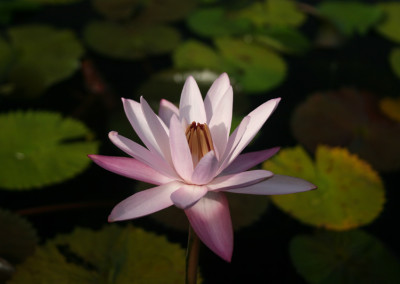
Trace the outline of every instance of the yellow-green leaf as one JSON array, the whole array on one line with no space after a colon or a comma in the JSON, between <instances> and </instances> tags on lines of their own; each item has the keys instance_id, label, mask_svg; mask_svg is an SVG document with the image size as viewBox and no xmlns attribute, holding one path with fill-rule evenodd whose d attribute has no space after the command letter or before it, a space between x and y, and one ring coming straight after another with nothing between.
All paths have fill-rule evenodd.
<instances>
[{"instance_id":1,"label":"yellow-green leaf","mask_svg":"<svg viewBox=\"0 0 400 284\"><path fill-rule=\"evenodd\" d=\"M396 74L399 79L400 79L400 48L394 48L390 53L389 58L390 64L394 73Z\"/></svg>"},{"instance_id":2,"label":"yellow-green leaf","mask_svg":"<svg viewBox=\"0 0 400 284\"><path fill-rule=\"evenodd\" d=\"M276 195L271 197L274 203L281 209L300 221L310 225L335 230L345 230L362 226L372 222L382 210L385 199L383 184L378 174L366 162L361 160L355 155L350 154L345 148L331 148L324 146L319 146L316 151L315 162L312 161L303 148L298 147L281 150L279 154L263 164L263 168L271 171L277 174L281 174L303 178L318 186L318 189L304 193L284 195Z\"/></svg>"},{"instance_id":3,"label":"yellow-green leaf","mask_svg":"<svg viewBox=\"0 0 400 284\"><path fill-rule=\"evenodd\" d=\"M400 43L400 3L393 1L391 2L386 2L377 4L380 9L384 11L384 18L382 22L377 26L377 31L389 39L398 43Z\"/></svg>"},{"instance_id":4,"label":"yellow-green leaf","mask_svg":"<svg viewBox=\"0 0 400 284\"><path fill-rule=\"evenodd\" d=\"M138 228L134 228L130 226L123 228L116 225L109 225L98 231L82 228L75 229L72 234L58 236L53 240L49 241L43 246L37 249L36 253L16 269L16 273L9 283L11 284L26 283L36 284L43 283L56 283L60 284L71 283L89 284L96 283L113 283L117 284L136 283L167 283L183 283L185 267L185 252L179 245L168 242L165 237L156 235Z\"/></svg>"}]
</instances>

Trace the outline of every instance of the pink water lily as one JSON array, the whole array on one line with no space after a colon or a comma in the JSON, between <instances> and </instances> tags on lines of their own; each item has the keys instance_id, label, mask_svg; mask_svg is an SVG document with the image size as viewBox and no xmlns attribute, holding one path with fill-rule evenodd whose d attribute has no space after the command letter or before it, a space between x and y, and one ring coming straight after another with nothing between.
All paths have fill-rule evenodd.
<instances>
[{"instance_id":1,"label":"pink water lily","mask_svg":"<svg viewBox=\"0 0 400 284\"><path fill-rule=\"evenodd\" d=\"M236 193L265 195L284 194L307 191L316 188L313 184L298 178L274 174L266 170L248 170L269 158L277 152L277 148L241 154L242 150L248 145L277 106L281 98L269 100L247 115L230 135L232 115L233 93L228 76L224 73L213 83L204 100L193 77L188 77L182 91L179 108L167 100L162 100L160 104L159 115L155 114L143 97L139 102L123 98L124 110L132 126L146 147L140 145L124 137L113 131L109 133L109 137L114 144L131 157L114 157L98 155L90 155L91 159L100 166L110 171L127 177L156 185L155 187L136 193L116 205L109 216L109 221L117 221L141 217L174 205L184 210L193 229L204 244L226 261L231 261L233 249L233 232L229 208L225 193Z\"/></svg>"}]
</instances>

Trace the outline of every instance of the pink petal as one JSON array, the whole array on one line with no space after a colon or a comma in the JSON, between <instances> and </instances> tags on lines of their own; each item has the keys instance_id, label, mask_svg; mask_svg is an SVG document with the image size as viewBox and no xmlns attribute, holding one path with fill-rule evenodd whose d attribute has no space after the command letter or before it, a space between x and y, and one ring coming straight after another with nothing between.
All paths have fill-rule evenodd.
<instances>
[{"instance_id":1,"label":"pink petal","mask_svg":"<svg viewBox=\"0 0 400 284\"><path fill-rule=\"evenodd\" d=\"M126 177L145 182L158 185L166 183L173 181L174 180L158 172L152 168L145 164L137 160L132 158L120 157L104 156L100 155L89 155L89 159L90 158L98 165L109 171Z\"/></svg>"},{"instance_id":2,"label":"pink petal","mask_svg":"<svg viewBox=\"0 0 400 284\"><path fill-rule=\"evenodd\" d=\"M207 123L203 100L200 91L196 82L192 76L189 76L186 80L182 91L179 108L180 118L184 118L189 123L194 121L200 123Z\"/></svg>"},{"instance_id":3,"label":"pink petal","mask_svg":"<svg viewBox=\"0 0 400 284\"><path fill-rule=\"evenodd\" d=\"M155 154L154 154L142 146L129 139L125 138L114 131L109 132L109 138L112 142L116 146L129 155L153 168L157 171L171 177L175 178L179 178L177 174L173 168L162 158Z\"/></svg>"},{"instance_id":4,"label":"pink petal","mask_svg":"<svg viewBox=\"0 0 400 284\"><path fill-rule=\"evenodd\" d=\"M204 100L204 104L207 117L207 123L209 123L214 114L218 108L220 101L223 97L227 90L230 86L230 83L228 75L226 73L222 73L214 82L207 93L207 94Z\"/></svg>"},{"instance_id":5,"label":"pink petal","mask_svg":"<svg viewBox=\"0 0 400 284\"><path fill-rule=\"evenodd\" d=\"M251 168L268 159L274 155L279 151L280 147L275 147L273 148L260 151L245 153L246 154L241 154L225 169L222 172L224 175L237 173L245 171Z\"/></svg>"},{"instance_id":6,"label":"pink petal","mask_svg":"<svg viewBox=\"0 0 400 284\"><path fill-rule=\"evenodd\" d=\"M211 190L226 190L236 188L240 188L249 186L253 184L258 183L274 175L272 172L263 170L252 170L254 171L249 171L225 176L221 176L216 178L206 186Z\"/></svg>"},{"instance_id":7,"label":"pink petal","mask_svg":"<svg viewBox=\"0 0 400 284\"><path fill-rule=\"evenodd\" d=\"M186 209L190 207L194 204L208 192L208 191L207 187L203 186L191 185L187 185L185 184L180 188L172 193L171 195L171 199L175 206L176 206L181 209Z\"/></svg>"},{"instance_id":8,"label":"pink petal","mask_svg":"<svg viewBox=\"0 0 400 284\"><path fill-rule=\"evenodd\" d=\"M202 184L206 184L211 180L214 178L218 169L218 161L215 156L214 151L210 151L204 156L202 158L196 166L196 167L191 178L191 182L195 184L201 185Z\"/></svg>"},{"instance_id":9,"label":"pink petal","mask_svg":"<svg viewBox=\"0 0 400 284\"><path fill-rule=\"evenodd\" d=\"M171 154L170 151L169 138L168 134L163 126L161 121L157 115L156 115L143 97L140 98L141 103L142 111L147 121L147 123L158 146L162 152L166 160L172 164Z\"/></svg>"},{"instance_id":10,"label":"pink petal","mask_svg":"<svg viewBox=\"0 0 400 284\"><path fill-rule=\"evenodd\" d=\"M192 157L186 137L181 123L175 115L171 118L170 127L170 142L172 161L177 172L185 181L190 182L193 172L193 164Z\"/></svg>"},{"instance_id":11,"label":"pink petal","mask_svg":"<svg viewBox=\"0 0 400 284\"><path fill-rule=\"evenodd\" d=\"M139 137L150 151L159 155L159 156L164 158L163 152L160 148L156 139L153 134L151 127L150 127L146 118L143 112L141 104L133 100L127 99L122 98L123 103L125 112L132 126Z\"/></svg>"},{"instance_id":12,"label":"pink petal","mask_svg":"<svg viewBox=\"0 0 400 284\"><path fill-rule=\"evenodd\" d=\"M213 115L209 123L210 132L213 139L213 143L216 149L217 155L219 157L224 153L228 139L230 131L232 119L233 92L232 88L233 87L229 86L225 93L223 97L220 101L216 110L217 110Z\"/></svg>"},{"instance_id":13,"label":"pink petal","mask_svg":"<svg viewBox=\"0 0 400 284\"><path fill-rule=\"evenodd\" d=\"M187 216L192 227L203 243L211 249L215 253L230 263L233 251L233 232L228 202L224 194L217 192L208 192L205 196L198 201L195 205L185 210Z\"/></svg>"},{"instance_id":14,"label":"pink petal","mask_svg":"<svg viewBox=\"0 0 400 284\"><path fill-rule=\"evenodd\" d=\"M174 181L174 182L169 183L148 189L137 193L127 198L115 206L108 218L109 222L118 221L137 218L153 213L166 208L172 205L173 203L170 197L173 192L179 188L182 184L178 182Z\"/></svg>"},{"instance_id":15,"label":"pink petal","mask_svg":"<svg viewBox=\"0 0 400 284\"><path fill-rule=\"evenodd\" d=\"M163 99L160 101L159 116L168 127L169 127L170 120L171 118L174 114L178 117L179 117L179 109L172 103L167 100Z\"/></svg>"},{"instance_id":16,"label":"pink petal","mask_svg":"<svg viewBox=\"0 0 400 284\"><path fill-rule=\"evenodd\" d=\"M236 193L250 194L263 195L277 195L294 193L307 191L312 190L318 188L309 182L302 179L288 176L280 175L274 175L274 176L266 180L256 184L247 187L232 189L227 190L227 192Z\"/></svg>"},{"instance_id":17,"label":"pink petal","mask_svg":"<svg viewBox=\"0 0 400 284\"><path fill-rule=\"evenodd\" d=\"M247 117L243 118L239 125L234 131L229 138L228 141L227 145L224 152L220 158L219 161L219 165L220 163L219 169L216 174L218 174L229 165L229 161L232 154L241 140L243 135L250 120L250 117Z\"/></svg>"},{"instance_id":18,"label":"pink petal","mask_svg":"<svg viewBox=\"0 0 400 284\"><path fill-rule=\"evenodd\" d=\"M251 112L248 116L250 117L250 121L247 126L246 130L242 137L241 141L239 143L236 148L230 156L228 164L230 164L250 142L258 132L261 128L265 122L276 108L281 98L275 98L277 99L272 99L263 104Z\"/></svg>"}]
</instances>

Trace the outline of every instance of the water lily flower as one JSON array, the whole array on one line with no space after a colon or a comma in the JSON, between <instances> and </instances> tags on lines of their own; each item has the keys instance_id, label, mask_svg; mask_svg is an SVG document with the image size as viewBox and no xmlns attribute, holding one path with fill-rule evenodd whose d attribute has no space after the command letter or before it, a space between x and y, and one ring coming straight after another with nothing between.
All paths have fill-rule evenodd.
<instances>
[{"instance_id":1,"label":"water lily flower","mask_svg":"<svg viewBox=\"0 0 400 284\"><path fill-rule=\"evenodd\" d=\"M113 131L109 133L110 140L119 148L131 157L116 157L97 155L89 155L95 163L109 171L134 179L156 185L155 187L135 193L115 206L109 217L109 222L132 219L147 215L174 205L184 210L193 229L203 243L224 260L231 261L233 249L233 231L228 203L225 193L268 195L294 193L315 189L314 185L302 179L275 174L266 170L248 170L274 155L280 148L275 148L242 154L242 150L246 147L278 105L280 98L272 99L266 102L247 115L230 135L232 115L233 91L227 74L224 73L213 83L204 100L193 77L188 77L184 85L180 100L179 108L167 100L161 100L159 114L155 114L142 96L139 102L128 99L122 99L125 112L133 128L146 147L132 141Z\"/></svg>"}]
</instances>

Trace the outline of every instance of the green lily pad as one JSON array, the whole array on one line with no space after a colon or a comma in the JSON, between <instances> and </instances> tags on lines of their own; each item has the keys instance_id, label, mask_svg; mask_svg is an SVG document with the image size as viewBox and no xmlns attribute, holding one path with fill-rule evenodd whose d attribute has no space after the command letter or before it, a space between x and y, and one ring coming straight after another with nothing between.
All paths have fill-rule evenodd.
<instances>
[{"instance_id":1,"label":"green lily pad","mask_svg":"<svg viewBox=\"0 0 400 284\"><path fill-rule=\"evenodd\" d=\"M157 55L170 52L180 43L180 36L177 30L171 27L159 25L157 26L142 26L137 23L118 24L111 22L91 22L84 28L84 38L89 47L95 51L107 56L119 59L134 60L143 58L149 55Z\"/></svg>"},{"instance_id":2,"label":"green lily pad","mask_svg":"<svg viewBox=\"0 0 400 284\"><path fill-rule=\"evenodd\" d=\"M183 19L185 18L193 11L197 4L197 0L165 0L161 1L155 0L149 0L145 1L140 1L145 3L145 6L141 12L136 18L136 21L143 23L154 23L171 22Z\"/></svg>"},{"instance_id":3,"label":"green lily pad","mask_svg":"<svg viewBox=\"0 0 400 284\"><path fill-rule=\"evenodd\" d=\"M383 21L377 26L377 31L389 39L398 43L400 43L400 32L399 28L400 24L400 3L393 1L391 2L387 2L376 4L380 9L384 11L385 16Z\"/></svg>"},{"instance_id":4,"label":"green lily pad","mask_svg":"<svg viewBox=\"0 0 400 284\"><path fill-rule=\"evenodd\" d=\"M58 30L49 26L37 25L22 26L14 27L8 30L8 34L10 39L10 45L14 54L12 66L7 66L8 71L7 79L13 86L15 92L25 95L32 96L39 94L46 88L71 76L80 66L79 58L83 53L83 49L73 33L68 30ZM5 66L0 66L1 70Z\"/></svg>"},{"instance_id":5,"label":"green lily pad","mask_svg":"<svg viewBox=\"0 0 400 284\"><path fill-rule=\"evenodd\" d=\"M83 283L122 283L182 283L184 278L185 264L185 251L176 244L169 243L165 237L156 235L138 228L134 228L130 226L124 228L114 225L110 225L97 232L89 229L77 228L72 234L58 236L37 249L36 253L20 266L18 266L10 284L27 283Z\"/></svg>"},{"instance_id":6,"label":"green lily pad","mask_svg":"<svg viewBox=\"0 0 400 284\"><path fill-rule=\"evenodd\" d=\"M0 256L5 259L9 262L13 264L21 263L24 259L33 253L38 241L37 237L36 232L30 223L24 219L17 215L5 210L0 209L0 231L2 232L0 235Z\"/></svg>"},{"instance_id":7,"label":"green lily pad","mask_svg":"<svg viewBox=\"0 0 400 284\"><path fill-rule=\"evenodd\" d=\"M0 138L0 159L2 162L2 169L0 172L0 188L12 190L23 190L41 187L69 179L81 172L90 164L90 160L85 155L97 153L98 143L93 141L91 132L79 121L69 118L64 118L58 113L40 111L32 111L22 112L18 111L0 115L0 128L3 134Z\"/></svg>"},{"instance_id":8,"label":"green lily pad","mask_svg":"<svg viewBox=\"0 0 400 284\"><path fill-rule=\"evenodd\" d=\"M389 172L400 169L400 130L400 124L394 121L383 114L379 108L379 101L373 94L363 91L348 88L344 88L337 91L331 91L316 93L308 97L306 101L298 106L295 110L291 119L291 124L294 137L311 152L320 144L335 146L346 147L353 153L357 154L361 158L369 162L376 170Z\"/></svg>"},{"instance_id":9,"label":"green lily pad","mask_svg":"<svg viewBox=\"0 0 400 284\"><path fill-rule=\"evenodd\" d=\"M400 48L393 48L391 52L389 58L389 59L392 69L396 75L400 80Z\"/></svg>"},{"instance_id":10,"label":"green lily pad","mask_svg":"<svg viewBox=\"0 0 400 284\"><path fill-rule=\"evenodd\" d=\"M221 8L206 8L195 11L188 19L187 22L190 29L196 33L203 36L210 37L223 36L238 35L243 34L251 30L251 25L250 21L244 18L239 18L227 13L225 9Z\"/></svg>"},{"instance_id":11,"label":"green lily pad","mask_svg":"<svg viewBox=\"0 0 400 284\"><path fill-rule=\"evenodd\" d=\"M371 27L373 27L381 19L383 15L382 10L375 6L366 4L359 2L345 1L326 1L321 3L318 7L318 9L322 15L331 20L336 27L344 34L350 36L356 33L363 35L367 33Z\"/></svg>"},{"instance_id":12,"label":"green lily pad","mask_svg":"<svg viewBox=\"0 0 400 284\"><path fill-rule=\"evenodd\" d=\"M387 97L380 100L379 106L383 113L384 113L389 117L394 120L400 123L400 97L396 98L391 98Z\"/></svg>"},{"instance_id":13,"label":"green lily pad","mask_svg":"<svg viewBox=\"0 0 400 284\"><path fill-rule=\"evenodd\" d=\"M255 35L255 40L259 43L264 44L276 50L292 54L302 54L306 52L310 47L310 43L308 39L302 34L297 30L290 27L281 27L273 27L266 29L262 33Z\"/></svg>"},{"instance_id":14,"label":"green lily pad","mask_svg":"<svg viewBox=\"0 0 400 284\"><path fill-rule=\"evenodd\" d=\"M174 66L180 69L209 69L222 72L223 61L220 56L217 52L207 45L201 42L193 40L189 40L180 45L176 49L173 54L173 58Z\"/></svg>"},{"instance_id":15,"label":"green lily pad","mask_svg":"<svg viewBox=\"0 0 400 284\"><path fill-rule=\"evenodd\" d=\"M214 41L222 56L226 61L227 69L242 87L244 91L253 93L271 90L281 84L285 78L287 69L285 61L276 53L264 47L251 43L247 43L241 40L229 38L218 38Z\"/></svg>"},{"instance_id":16,"label":"green lily pad","mask_svg":"<svg viewBox=\"0 0 400 284\"><path fill-rule=\"evenodd\" d=\"M384 244L374 237L360 230L353 230L345 232L321 232L315 235L310 236L304 235L297 236L290 242L290 254L294 265L299 274L309 283L316 284L355 283L400 283L400 264L398 260Z\"/></svg>"},{"instance_id":17,"label":"green lily pad","mask_svg":"<svg viewBox=\"0 0 400 284\"><path fill-rule=\"evenodd\" d=\"M272 201L281 209L300 221L307 224L334 230L346 230L359 227L370 223L379 216L385 201L383 184L378 174L366 162L351 154L346 149L338 148L331 148L324 146L319 146L316 151L314 163L302 148L298 147L281 150L278 155L263 164L263 168L271 171L277 174L281 174L303 178L318 186L318 189L309 192L287 195L279 195L271 196Z\"/></svg>"},{"instance_id":18,"label":"green lily pad","mask_svg":"<svg viewBox=\"0 0 400 284\"><path fill-rule=\"evenodd\" d=\"M140 0L112 0L114 1L106 0L92 0L92 5L96 11L102 15L109 20L124 20L130 18L134 12L140 8Z\"/></svg>"},{"instance_id":19,"label":"green lily pad","mask_svg":"<svg viewBox=\"0 0 400 284\"><path fill-rule=\"evenodd\" d=\"M267 25L268 26L285 26L298 27L303 24L306 19L305 14L300 11L297 7L296 1L288 0L266 0L263 2L256 2L239 12L238 13L239 17L245 18L251 21L255 25L259 27Z\"/></svg>"}]
</instances>

